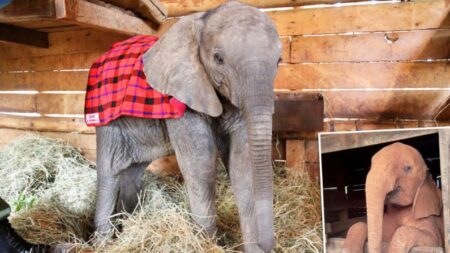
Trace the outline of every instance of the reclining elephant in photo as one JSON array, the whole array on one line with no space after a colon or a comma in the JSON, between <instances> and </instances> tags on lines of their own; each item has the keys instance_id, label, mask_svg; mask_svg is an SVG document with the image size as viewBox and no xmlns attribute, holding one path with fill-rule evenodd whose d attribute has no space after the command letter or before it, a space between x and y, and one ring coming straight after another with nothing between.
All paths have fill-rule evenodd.
<instances>
[{"instance_id":1,"label":"reclining elephant in photo","mask_svg":"<svg viewBox=\"0 0 450 253\"><path fill-rule=\"evenodd\" d=\"M387 253L407 253L415 246L443 247L444 238L442 210L443 204L440 190L435 184L421 155L414 147L400 143L394 143L383 148L372 157L371 167L367 177L365 189L366 193L367 215L368 223L356 223L349 230L344 243L343 252L362 253L365 242L367 238L369 253L378 253L383 252L382 243L387 243Z\"/></svg>"},{"instance_id":2,"label":"reclining elephant in photo","mask_svg":"<svg viewBox=\"0 0 450 253\"><path fill-rule=\"evenodd\" d=\"M246 252L270 252L274 246L273 205L273 182L271 152L272 130L272 114L274 110L274 97L273 84L281 54L281 43L275 27L270 18L256 8L236 2L228 2L205 13L198 13L181 18L143 57L144 71L148 82L154 89L177 99L188 107L181 118L173 119L148 119L132 117L120 117L103 126L97 127L97 161L98 187L95 220L97 232L107 238L111 236L110 218L118 202L126 211L134 210L140 188L142 171L154 160L170 154L175 154L185 181L193 219L211 236L216 232L215 187L217 157L221 157L228 169L238 208L244 244Z\"/></svg>"}]
</instances>

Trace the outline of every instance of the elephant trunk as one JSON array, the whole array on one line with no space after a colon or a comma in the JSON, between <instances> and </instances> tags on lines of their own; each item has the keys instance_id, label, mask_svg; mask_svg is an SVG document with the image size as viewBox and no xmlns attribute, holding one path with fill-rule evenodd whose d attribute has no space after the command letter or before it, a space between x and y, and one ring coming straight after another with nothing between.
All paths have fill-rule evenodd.
<instances>
[{"instance_id":1,"label":"elephant trunk","mask_svg":"<svg viewBox=\"0 0 450 253\"><path fill-rule=\"evenodd\" d=\"M368 230L368 243L369 253L382 253L382 235L383 227L384 205L387 194L394 188L395 181L386 176L382 169L372 168L369 173L366 179L366 189L365 187L366 195L367 216Z\"/></svg>"},{"instance_id":2,"label":"elephant trunk","mask_svg":"<svg viewBox=\"0 0 450 253\"><path fill-rule=\"evenodd\" d=\"M272 122L273 102L274 96L272 82L274 80L269 77L259 76L255 76L249 80L254 85L258 85L258 88L254 89L258 94L247 95L243 100L244 116L248 131L251 162L253 170L253 190L255 202L255 211L257 226L259 246L266 251L271 251L274 245L273 208L273 175L271 151L272 145Z\"/></svg>"}]
</instances>

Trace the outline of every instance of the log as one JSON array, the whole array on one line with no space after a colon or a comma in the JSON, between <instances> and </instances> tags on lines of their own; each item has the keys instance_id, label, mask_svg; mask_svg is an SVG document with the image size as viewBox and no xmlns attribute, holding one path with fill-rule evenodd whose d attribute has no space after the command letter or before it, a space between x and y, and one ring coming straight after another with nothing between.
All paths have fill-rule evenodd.
<instances>
[{"instance_id":1,"label":"log","mask_svg":"<svg viewBox=\"0 0 450 253\"><path fill-rule=\"evenodd\" d=\"M427 30L413 31L394 33L378 33L351 35L308 37L293 37L291 41L291 63L308 62L350 62L373 61L395 61L416 60L439 59L444 59L448 58L450 49L450 29L444 29L442 30Z\"/></svg>"}]
</instances>

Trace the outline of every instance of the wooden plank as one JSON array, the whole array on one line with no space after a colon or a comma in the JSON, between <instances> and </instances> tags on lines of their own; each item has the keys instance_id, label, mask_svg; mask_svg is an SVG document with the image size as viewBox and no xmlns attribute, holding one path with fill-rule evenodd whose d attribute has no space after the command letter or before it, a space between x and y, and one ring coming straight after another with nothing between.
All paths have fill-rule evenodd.
<instances>
[{"instance_id":1,"label":"wooden plank","mask_svg":"<svg viewBox=\"0 0 450 253\"><path fill-rule=\"evenodd\" d=\"M84 94L0 94L0 111L5 112L35 112L43 114L84 114Z\"/></svg>"},{"instance_id":2,"label":"wooden plank","mask_svg":"<svg viewBox=\"0 0 450 253\"><path fill-rule=\"evenodd\" d=\"M342 91L326 91L322 92L325 104L325 116L331 118L357 118L376 119L380 120L385 119L407 119L432 120L435 115L436 108L450 95L450 91L445 91Z\"/></svg>"},{"instance_id":3,"label":"wooden plank","mask_svg":"<svg viewBox=\"0 0 450 253\"><path fill-rule=\"evenodd\" d=\"M278 73L275 82L275 89L288 89L292 90L303 89L320 89L343 88L419 88L423 87L432 88L446 88L450 86L450 61L442 61L440 62L415 62L411 63L405 62L354 63L307 64L283 64L279 66Z\"/></svg>"},{"instance_id":4,"label":"wooden plank","mask_svg":"<svg viewBox=\"0 0 450 253\"><path fill-rule=\"evenodd\" d=\"M377 33L353 35L327 36L297 37L293 37L291 41L291 63L308 62L335 62L354 61L415 60L420 59L424 60L429 59L445 59L449 57L450 53L450 29L444 29L442 30L426 30L392 33ZM398 38L394 43L385 37Z\"/></svg>"},{"instance_id":5,"label":"wooden plank","mask_svg":"<svg viewBox=\"0 0 450 253\"><path fill-rule=\"evenodd\" d=\"M191 13L205 11L214 8L223 3L227 0L160 0L166 6L168 10L168 15L172 17L177 16L183 16ZM241 0L241 2L260 8L267 8L288 7L305 5L320 4L329 4L349 2L355 2L360 0L293 0L263 0L265 1L257 0Z\"/></svg>"},{"instance_id":6,"label":"wooden plank","mask_svg":"<svg viewBox=\"0 0 450 253\"><path fill-rule=\"evenodd\" d=\"M54 0L35 0L31 1L27 0L15 0L10 4L0 10L0 23L19 22L25 21L40 20L43 18L54 18Z\"/></svg>"},{"instance_id":7,"label":"wooden plank","mask_svg":"<svg viewBox=\"0 0 450 253\"><path fill-rule=\"evenodd\" d=\"M142 16L158 24L162 24L168 15L166 6L161 4L159 0L105 0L103 1L112 4L128 10L131 10L138 13Z\"/></svg>"},{"instance_id":8,"label":"wooden plank","mask_svg":"<svg viewBox=\"0 0 450 253\"><path fill-rule=\"evenodd\" d=\"M434 117L432 118L440 121L449 121L450 119L450 95L443 103L436 108L436 112Z\"/></svg>"},{"instance_id":9,"label":"wooden plank","mask_svg":"<svg viewBox=\"0 0 450 253\"><path fill-rule=\"evenodd\" d=\"M5 91L23 90L44 91L84 91L86 88L88 75L87 71L74 72L70 71L66 71L62 72L40 72L18 73L0 73L0 90Z\"/></svg>"},{"instance_id":10,"label":"wooden plank","mask_svg":"<svg viewBox=\"0 0 450 253\"><path fill-rule=\"evenodd\" d=\"M36 31L29 29L19 27L5 24L0 24L0 40L10 42L44 48L49 48L49 42L47 33Z\"/></svg>"},{"instance_id":11,"label":"wooden plank","mask_svg":"<svg viewBox=\"0 0 450 253\"><path fill-rule=\"evenodd\" d=\"M49 34L50 48L46 49L34 48L21 45L0 44L0 59L25 58L41 56L73 54L97 52L103 52L109 49L113 43L126 39L128 36L101 31L88 29L83 30L53 33Z\"/></svg>"},{"instance_id":12,"label":"wooden plank","mask_svg":"<svg viewBox=\"0 0 450 253\"><path fill-rule=\"evenodd\" d=\"M91 161L95 161L96 142L96 138L94 134L67 133L49 132L42 132L21 130L11 129L0 129L0 136L3 136L0 139L0 148L4 147L8 143L21 136L32 133L42 135L51 138L59 139L70 145L81 149L82 153Z\"/></svg>"},{"instance_id":13,"label":"wooden plank","mask_svg":"<svg viewBox=\"0 0 450 253\"><path fill-rule=\"evenodd\" d=\"M56 16L60 19L71 23L103 30L115 32L128 35L145 34L154 34L154 30L149 23L144 21L140 18L129 15L124 12L119 10L116 8L110 8L92 3L84 0L70 0L69 3L76 5L74 13L64 8L57 5L62 4L66 7L69 5L67 0L61 0L56 2L57 4L56 9L57 11Z\"/></svg>"},{"instance_id":14,"label":"wooden plank","mask_svg":"<svg viewBox=\"0 0 450 253\"><path fill-rule=\"evenodd\" d=\"M17 71L43 71L64 70L85 69L89 69L93 62L100 56L102 52L95 52L93 53L85 53L66 55L58 55L44 56L21 58L15 58L0 60L0 72Z\"/></svg>"},{"instance_id":15,"label":"wooden plank","mask_svg":"<svg viewBox=\"0 0 450 253\"><path fill-rule=\"evenodd\" d=\"M290 50L291 52L290 43L290 37L281 37L280 40L282 44L282 52L281 61L282 63L286 63L290 62Z\"/></svg>"},{"instance_id":16,"label":"wooden plank","mask_svg":"<svg viewBox=\"0 0 450 253\"><path fill-rule=\"evenodd\" d=\"M450 248L450 213L447 211L450 210L450 188L448 184L450 181L449 174L450 168L450 129L449 128L445 129L439 129L439 144L440 162L442 185L442 194L443 200L444 210L446 210L443 215L444 217L444 231L445 237L444 237L446 252L448 252Z\"/></svg>"},{"instance_id":17,"label":"wooden plank","mask_svg":"<svg viewBox=\"0 0 450 253\"><path fill-rule=\"evenodd\" d=\"M437 129L430 129L416 130L412 131L411 129L399 130L390 131L368 132L357 132L345 134L321 134L319 140L321 144L321 154L356 148L374 145L382 143L392 142L397 141L404 139L416 137L431 134L439 132Z\"/></svg>"},{"instance_id":18,"label":"wooden plank","mask_svg":"<svg viewBox=\"0 0 450 253\"><path fill-rule=\"evenodd\" d=\"M286 35L321 34L329 33L362 32L426 29L437 28L450 28L450 19L447 15L450 5L446 5L445 0L437 0L435 1L416 1L404 3L373 4L354 6L350 6L335 8L309 8L307 9L297 8L293 10L268 12L268 14L276 24L279 35ZM169 7L169 16L171 11Z\"/></svg>"},{"instance_id":19,"label":"wooden plank","mask_svg":"<svg viewBox=\"0 0 450 253\"><path fill-rule=\"evenodd\" d=\"M273 117L273 131L318 131L323 129L324 107L324 103L320 94L306 93L276 93L275 106Z\"/></svg>"},{"instance_id":20,"label":"wooden plank","mask_svg":"<svg viewBox=\"0 0 450 253\"><path fill-rule=\"evenodd\" d=\"M291 168L303 168L303 167L305 160L305 141L303 140L286 140L286 167Z\"/></svg>"},{"instance_id":21,"label":"wooden plank","mask_svg":"<svg viewBox=\"0 0 450 253\"><path fill-rule=\"evenodd\" d=\"M28 117L16 116L4 115L0 114L0 128L5 128L25 130L39 131L60 132L73 132L89 134L95 134L95 128L87 126L82 118L64 118L42 117Z\"/></svg>"}]
</instances>

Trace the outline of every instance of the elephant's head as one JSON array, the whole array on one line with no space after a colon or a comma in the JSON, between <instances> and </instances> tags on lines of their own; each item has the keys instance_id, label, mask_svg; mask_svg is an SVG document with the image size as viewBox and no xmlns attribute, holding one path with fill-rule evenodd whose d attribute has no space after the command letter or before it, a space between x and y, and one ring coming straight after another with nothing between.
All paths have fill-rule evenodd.
<instances>
[{"instance_id":1,"label":"elephant's head","mask_svg":"<svg viewBox=\"0 0 450 253\"><path fill-rule=\"evenodd\" d=\"M275 26L267 15L252 7L233 1L231 1L205 13L199 13L181 18L144 56L144 69L147 80L156 90L175 97L193 110L214 117L221 115L223 110L222 101L228 101L241 111L247 126L254 178L253 192L254 192L259 242L264 242L268 245L259 245L264 249L271 249L273 245L273 209L271 147L273 102L274 98L273 83L281 53L281 44Z\"/></svg>"},{"instance_id":2,"label":"elephant's head","mask_svg":"<svg viewBox=\"0 0 450 253\"><path fill-rule=\"evenodd\" d=\"M384 211L384 205L412 206L412 217L416 219L427 217L431 215L440 215L442 204L439 192L432 179L428 174L428 169L420 153L413 147L397 142L383 148L372 157L371 168L366 179L366 199L367 207L368 227L369 253L381 252L383 215Z\"/></svg>"}]
</instances>

